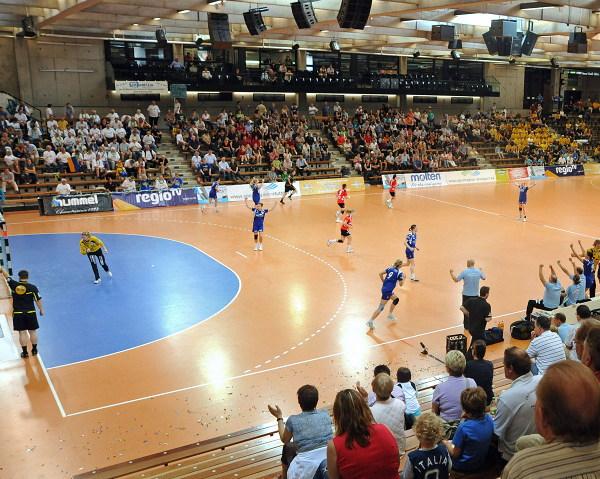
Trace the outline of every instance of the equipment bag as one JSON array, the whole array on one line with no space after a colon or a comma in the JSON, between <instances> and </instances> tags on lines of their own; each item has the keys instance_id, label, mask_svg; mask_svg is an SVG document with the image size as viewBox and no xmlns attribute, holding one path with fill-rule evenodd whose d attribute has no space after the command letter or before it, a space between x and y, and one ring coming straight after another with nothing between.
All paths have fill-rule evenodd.
<instances>
[{"instance_id":1,"label":"equipment bag","mask_svg":"<svg viewBox=\"0 0 600 479\"><path fill-rule=\"evenodd\" d=\"M524 320L520 320L512 323L510 327L511 337L515 339L524 340L531 339L531 333L534 328L532 321Z\"/></svg>"},{"instance_id":2,"label":"equipment bag","mask_svg":"<svg viewBox=\"0 0 600 479\"><path fill-rule=\"evenodd\" d=\"M503 334L503 330L498 327L493 327L488 329L484 333L484 339L487 345L495 344L504 341Z\"/></svg>"}]
</instances>

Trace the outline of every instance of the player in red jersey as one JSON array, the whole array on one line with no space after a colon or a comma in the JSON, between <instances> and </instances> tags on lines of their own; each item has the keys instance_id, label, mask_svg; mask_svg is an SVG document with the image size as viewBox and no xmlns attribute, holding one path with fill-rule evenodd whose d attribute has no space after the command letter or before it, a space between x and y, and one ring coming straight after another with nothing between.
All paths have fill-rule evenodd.
<instances>
[{"instance_id":1,"label":"player in red jersey","mask_svg":"<svg viewBox=\"0 0 600 479\"><path fill-rule=\"evenodd\" d=\"M355 210L349 209L345 211L345 215L342 222L340 233L340 239L331 239L327 241L327 246L330 246L335 243L344 243L347 238L347 248L346 253L353 253L352 245L351 247L352 241L351 230L353 226L352 221L352 215Z\"/></svg>"},{"instance_id":2,"label":"player in red jersey","mask_svg":"<svg viewBox=\"0 0 600 479\"><path fill-rule=\"evenodd\" d=\"M389 197L386 201L386 206L387 204L388 208L393 208L392 203L395 197L396 193L397 184L398 184L395 173L389 183L390 187L389 192Z\"/></svg>"},{"instance_id":3,"label":"player in red jersey","mask_svg":"<svg viewBox=\"0 0 600 479\"><path fill-rule=\"evenodd\" d=\"M340 209L340 210L336 212L336 223L342 223L342 215L344 215L345 209L345 202L349 197L346 188L346 183L342 184L342 188L337 191L337 203Z\"/></svg>"}]
</instances>

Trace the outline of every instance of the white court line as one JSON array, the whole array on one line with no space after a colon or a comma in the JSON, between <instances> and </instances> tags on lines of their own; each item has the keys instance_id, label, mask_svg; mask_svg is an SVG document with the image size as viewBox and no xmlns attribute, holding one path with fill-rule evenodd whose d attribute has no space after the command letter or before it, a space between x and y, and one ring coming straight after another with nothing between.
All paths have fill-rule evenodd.
<instances>
[{"instance_id":1,"label":"white court line","mask_svg":"<svg viewBox=\"0 0 600 479\"><path fill-rule=\"evenodd\" d=\"M249 258L244 254L239 251L236 251L236 253L244 258L248 259L246 258Z\"/></svg>"},{"instance_id":2,"label":"white court line","mask_svg":"<svg viewBox=\"0 0 600 479\"><path fill-rule=\"evenodd\" d=\"M434 198L428 197L420 194L410 193L407 191L405 194L409 196L417 197L426 199L447 205L460 207L471 210L495 216L501 216L500 213L480 209L468 206L463 204L451 202Z\"/></svg>"},{"instance_id":3,"label":"white court line","mask_svg":"<svg viewBox=\"0 0 600 479\"><path fill-rule=\"evenodd\" d=\"M247 370L242 374L223 379L190 386L133 399L67 414L67 417L76 416L98 411L166 396L178 393L206 387L215 384L221 385L225 382L232 381L270 372L281 370L322 360L342 356L348 354L348 351L342 351L299 361L266 369L262 369L255 371ZM388 341L369 345L366 349L375 349L386 345L417 338L461 327L463 327L462 323L452 326ZM509 316L523 312L523 310L501 314L493 318L499 318Z\"/></svg>"},{"instance_id":4,"label":"white court line","mask_svg":"<svg viewBox=\"0 0 600 479\"><path fill-rule=\"evenodd\" d=\"M579 236L587 237L588 238L594 239L598 236L594 236L580 233L552 226L544 224L543 226L547 228L571 234Z\"/></svg>"},{"instance_id":5,"label":"white court line","mask_svg":"<svg viewBox=\"0 0 600 479\"><path fill-rule=\"evenodd\" d=\"M40 354L38 354L38 359L41 366L49 387L60 412L63 418L68 417L65 411L61 401L57 393L53 383L50 377Z\"/></svg>"}]
</instances>

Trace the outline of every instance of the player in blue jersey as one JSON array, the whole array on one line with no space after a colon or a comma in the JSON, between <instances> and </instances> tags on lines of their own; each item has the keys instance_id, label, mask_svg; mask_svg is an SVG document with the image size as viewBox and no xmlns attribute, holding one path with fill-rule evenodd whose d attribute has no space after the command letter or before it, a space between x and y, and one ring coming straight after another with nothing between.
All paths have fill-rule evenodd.
<instances>
[{"instance_id":1,"label":"player in blue jersey","mask_svg":"<svg viewBox=\"0 0 600 479\"><path fill-rule=\"evenodd\" d=\"M250 183L250 187L252 191L252 200L256 206L258 204L261 202L261 190L264 185L264 180L260 180L260 183L259 180L255 177L253 177Z\"/></svg>"},{"instance_id":2,"label":"player in blue jersey","mask_svg":"<svg viewBox=\"0 0 600 479\"><path fill-rule=\"evenodd\" d=\"M253 206L248 205L248 200L246 197L245 201L246 207L253 212L253 220L252 233L253 231L255 245L254 250L257 251L263 251L263 243L264 221L266 214L273 210L276 207L277 203L275 200L272 207L268 209L263 208L263 203L259 203Z\"/></svg>"},{"instance_id":3,"label":"player in blue jersey","mask_svg":"<svg viewBox=\"0 0 600 479\"><path fill-rule=\"evenodd\" d=\"M596 290L595 267L592 249L585 250L580 240L579 245L581 250L581 254L579 254L575 251L573 243L570 246L573 256L583 263L583 274L585 278L585 283L586 289L589 293L589 298L595 297Z\"/></svg>"},{"instance_id":4,"label":"player in blue jersey","mask_svg":"<svg viewBox=\"0 0 600 479\"><path fill-rule=\"evenodd\" d=\"M219 182L219 178L212 183L209 193L208 198L208 205L210 206L211 202L214 202L215 210L215 212L218 212L217 204L218 202L217 194L218 194L220 184Z\"/></svg>"},{"instance_id":5,"label":"player in blue jersey","mask_svg":"<svg viewBox=\"0 0 600 479\"><path fill-rule=\"evenodd\" d=\"M381 272L379 276L382 282L381 295L381 300L379 305L366 324L372 332L374 329L374 321L384 309L387 302L392 298L392 303L389 310L388 319L392 321L396 320L393 312L400 299L393 293L397 283L399 283L402 287L404 280L404 275L401 269L403 265L403 260L397 259L392 266Z\"/></svg>"},{"instance_id":6,"label":"player in blue jersey","mask_svg":"<svg viewBox=\"0 0 600 479\"><path fill-rule=\"evenodd\" d=\"M416 247L417 233L417 224L411 225L405 241L405 252L408 264L410 268L410 281L419 281L415 275L415 251L419 251L419 247Z\"/></svg>"},{"instance_id":7,"label":"player in blue jersey","mask_svg":"<svg viewBox=\"0 0 600 479\"><path fill-rule=\"evenodd\" d=\"M528 191L536 185L527 186L524 182L520 184L516 185L519 190L519 196L518 200L519 206L519 220L525 222L527 219L526 213L527 195Z\"/></svg>"}]
</instances>

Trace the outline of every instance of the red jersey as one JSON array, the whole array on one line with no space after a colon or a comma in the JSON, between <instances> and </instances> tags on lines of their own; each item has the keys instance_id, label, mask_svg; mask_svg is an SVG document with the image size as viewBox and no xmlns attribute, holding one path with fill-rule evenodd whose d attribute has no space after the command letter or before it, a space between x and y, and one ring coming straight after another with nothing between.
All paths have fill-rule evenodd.
<instances>
[{"instance_id":1,"label":"red jersey","mask_svg":"<svg viewBox=\"0 0 600 479\"><path fill-rule=\"evenodd\" d=\"M338 204L345 203L346 197L347 199L348 194L347 190L343 189L339 189L337 193L337 202Z\"/></svg>"},{"instance_id":2,"label":"red jersey","mask_svg":"<svg viewBox=\"0 0 600 479\"><path fill-rule=\"evenodd\" d=\"M352 226L352 216L349 214L344 216L342 226L341 224L341 229L345 231L349 231Z\"/></svg>"},{"instance_id":3,"label":"red jersey","mask_svg":"<svg viewBox=\"0 0 600 479\"><path fill-rule=\"evenodd\" d=\"M390 192L395 192L397 185L397 181L398 180L394 179L390 182Z\"/></svg>"}]
</instances>

